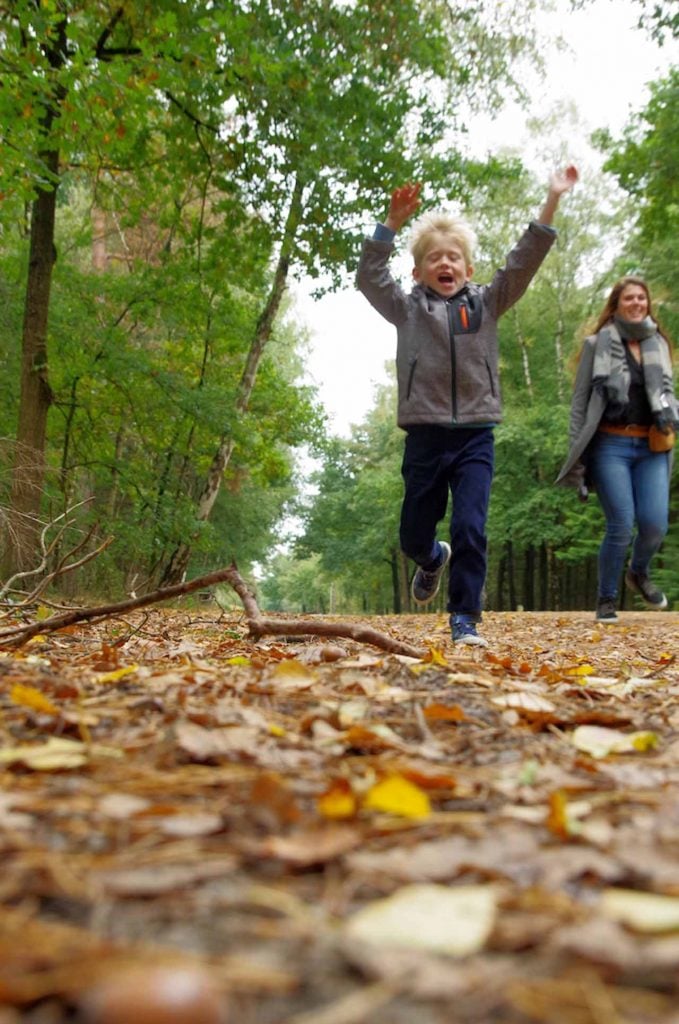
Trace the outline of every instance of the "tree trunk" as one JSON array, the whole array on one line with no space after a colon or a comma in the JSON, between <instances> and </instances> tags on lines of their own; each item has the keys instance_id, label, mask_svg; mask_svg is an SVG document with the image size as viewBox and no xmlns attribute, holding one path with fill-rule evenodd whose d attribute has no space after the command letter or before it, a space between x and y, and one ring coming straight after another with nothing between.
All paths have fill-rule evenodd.
<instances>
[{"instance_id":1,"label":"tree trunk","mask_svg":"<svg viewBox=\"0 0 679 1024\"><path fill-rule=\"evenodd\" d=\"M504 585L506 565L506 560L504 554L499 558L497 567L496 588L495 609L498 611L504 611Z\"/></svg>"},{"instance_id":2,"label":"tree trunk","mask_svg":"<svg viewBox=\"0 0 679 1024\"><path fill-rule=\"evenodd\" d=\"M393 614L400 614L402 610L399 570L399 549L393 548L390 553L389 563L391 576Z\"/></svg>"},{"instance_id":3,"label":"tree trunk","mask_svg":"<svg viewBox=\"0 0 679 1024\"><path fill-rule=\"evenodd\" d=\"M525 551L524 558L523 604L526 611L535 611L535 548L530 544Z\"/></svg>"},{"instance_id":4,"label":"tree trunk","mask_svg":"<svg viewBox=\"0 0 679 1024\"><path fill-rule=\"evenodd\" d=\"M48 185L38 191L31 208L28 269L22 333L22 350L19 410L11 492L11 504L3 569L7 576L31 568L35 563L35 547L40 528L39 517L44 482L47 417L53 396L48 381L47 333L52 276L56 255L54 240L57 190L59 182L59 152L57 147L48 148L52 128L59 115L59 107L65 96L64 90L57 87L53 103L46 109L42 124L45 147L41 155ZM55 44L45 47L45 53L52 68L58 70L64 62L67 45L65 17L61 22Z\"/></svg>"},{"instance_id":5,"label":"tree trunk","mask_svg":"<svg viewBox=\"0 0 679 1024\"><path fill-rule=\"evenodd\" d=\"M267 301L258 321L238 389L236 404L237 414L246 414L265 346L270 338L274 321L282 301L287 281L293 245L302 210L303 183L297 178L294 188L272 285ZM217 498L224 473L229 463L234 447L234 439L228 435L223 435L213 457L207 477L199 497L195 520L200 525L208 520ZM177 545L162 575L161 586L177 585L185 576L196 534Z\"/></svg>"},{"instance_id":6,"label":"tree trunk","mask_svg":"<svg viewBox=\"0 0 679 1024\"><path fill-rule=\"evenodd\" d=\"M528 347L521 328L518 312L515 306L512 312L516 334L521 352L521 357L524 380L528 394L531 400L533 399L533 389L529 358L528 355Z\"/></svg>"},{"instance_id":7,"label":"tree trunk","mask_svg":"<svg viewBox=\"0 0 679 1024\"><path fill-rule=\"evenodd\" d=\"M56 194L56 186L47 191L41 191L32 205L28 272L23 324L20 399L11 495L9 545L5 555L5 571L7 575L30 568L34 562L36 539L40 529L39 514L44 482L47 416L52 399L48 378L47 331L52 272L55 259L54 237ZM58 168L58 153L50 152L45 161L54 174Z\"/></svg>"},{"instance_id":8,"label":"tree trunk","mask_svg":"<svg viewBox=\"0 0 679 1024\"><path fill-rule=\"evenodd\" d=\"M544 611L548 610L548 567L547 548L546 544L542 541L539 551L539 592L540 596L539 601L540 610Z\"/></svg>"},{"instance_id":9,"label":"tree trunk","mask_svg":"<svg viewBox=\"0 0 679 1024\"><path fill-rule=\"evenodd\" d=\"M401 610L410 613L412 610L409 580L409 565L407 557L399 548L397 556L398 562L398 572Z\"/></svg>"},{"instance_id":10,"label":"tree trunk","mask_svg":"<svg viewBox=\"0 0 679 1024\"><path fill-rule=\"evenodd\" d=\"M515 610L516 606L516 596L515 573L513 545L511 541L506 541L506 548L507 573L508 583L508 588L509 610Z\"/></svg>"}]
</instances>

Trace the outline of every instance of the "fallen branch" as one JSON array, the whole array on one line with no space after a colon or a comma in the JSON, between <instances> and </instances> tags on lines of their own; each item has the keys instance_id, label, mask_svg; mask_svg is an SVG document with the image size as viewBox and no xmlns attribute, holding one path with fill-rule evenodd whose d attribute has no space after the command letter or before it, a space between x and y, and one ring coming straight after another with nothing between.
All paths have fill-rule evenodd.
<instances>
[{"instance_id":1,"label":"fallen branch","mask_svg":"<svg viewBox=\"0 0 679 1024\"><path fill-rule=\"evenodd\" d=\"M228 567L196 578L190 581L160 589L145 595L114 604L72 610L52 616L39 622L0 629L0 646L19 646L35 635L53 632L79 622L100 620L116 616L134 609L168 600L227 581L234 567Z\"/></svg>"},{"instance_id":2,"label":"fallen branch","mask_svg":"<svg viewBox=\"0 0 679 1024\"><path fill-rule=\"evenodd\" d=\"M345 637L377 647L390 653L400 654L418 659L426 657L426 651L398 641L369 627L342 622L330 622L303 618L283 620L262 616L254 595L240 575L234 563L227 571L226 579L240 598L246 614L251 635L256 639L265 635L309 635L327 637Z\"/></svg>"},{"instance_id":3,"label":"fallen branch","mask_svg":"<svg viewBox=\"0 0 679 1024\"><path fill-rule=\"evenodd\" d=\"M245 611L251 636L256 639L266 635L310 635L324 637L343 637L371 645L388 652L421 659L426 656L427 651L396 640L369 627L342 622L319 621L305 618L283 620L262 616L255 598L238 571L236 564L184 583L162 588L148 594L118 603L87 608L69 610L38 622L0 629L0 646L18 647L35 635L50 633L79 622L96 621L117 616L135 609L179 597L201 589L206 589L219 583L228 582L241 600Z\"/></svg>"}]
</instances>

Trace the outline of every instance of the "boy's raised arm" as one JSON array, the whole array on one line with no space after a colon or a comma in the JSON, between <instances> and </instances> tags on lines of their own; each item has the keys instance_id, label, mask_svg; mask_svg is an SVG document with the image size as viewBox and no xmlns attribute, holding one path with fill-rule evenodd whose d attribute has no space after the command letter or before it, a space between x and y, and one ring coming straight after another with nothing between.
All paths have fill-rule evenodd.
<instances>
[{"instance_id":1,"label":"boy's raised arm","mask_svg":"<svg viewBox=\"0 0 679 1024\"><path fill-rule=\"evenodd\" d=\"M421 205L419 195L421 187L421 183L409 183L401 187L397 188L392 192L388 214L384 221L384 226L397 233L403 225Z\"/></svg>"},{"instance_id":2,"label":"boy's raised arm","mask_svg":"<svg viewBox=\"0 0 679 1024\"><path fill-rule=\"evenodd\" d=\"M579 177L578 169L573 165L569 165L564 170L554 172L550 179L547 197L537 219L540 224L550 226L562 195L573 188Z\"/></svg>"}]
</instances>

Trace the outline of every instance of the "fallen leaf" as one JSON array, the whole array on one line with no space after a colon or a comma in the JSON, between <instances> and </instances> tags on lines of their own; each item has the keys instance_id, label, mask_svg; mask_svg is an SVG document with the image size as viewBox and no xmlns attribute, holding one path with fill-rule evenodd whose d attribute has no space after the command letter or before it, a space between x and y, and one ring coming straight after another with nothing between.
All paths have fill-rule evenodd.
<instances>
[{"instance_id":1,"label":"fallen leaf","mask_svg":"<svg viewBox=\"0 0 679 1024\"><path fill-rule=\"evenodd\" d=\"M124 754L119 750L98 745L87 745L78 741L52 736L45 744L0 748L0 764L24 763L28 768L40 771L48 771L80 767L88 762L91 756L100 756L120 758Z\"/></svg>"},{"instance_id":2,"label":"fallen leaf","mask_svg":"<svg viewBox=\"0 0 679 1024\"><path fill-rule=\"evenodd\" d=\"M619 921L635 931L646 933L660 933L679 930L679 897L666 896L661 894L628 889L608 888L603 893L599 902L599 908L606 917Z\"/></svg>"},{"instance_id":3,"label":"fallen leaf","mask_svg":"<svg viewBox=\"0 0 679 1024\"><path fill-rule=\"evenodd\" d=\"M340 779L335 781L329 789L318 798L317 805L320 814L329 819L342 819L355 816L357 808L357 800L347 780Z\"/></svg>"},{"instance_id":4,"label":"fallen leaf","mask_svg":"<svg viewBox=\"0 0 679 1024\"><path fill-rule=\"evenodd\" d=\"M388 898L369 903L346 922L344 929L345 936L352 940L385 947L417 949L457 957L468 956L483 949L494 926L497 898L493 885L451 887L429 884L405 886Z\"/></svg>"},{"instance_id":5,"label":"fallen leaf","mask_svg":"<svg viewBox=\"0 0 679 1024\"><path fill-rule=\"evenodd\" d=\"M575 729L571 738L574 745L577 749L585 752L596 758L602 758L614 753L644 752L655 748L658 743L658 738L656 733L648 731L641 731L629 733L594 725L583 725Z\"/></svg>"},{"instance_id":6,"label":"fallen leaf","mask_svg":"<svg viewBox=\"0 0 679 1024\"><path fill-rule=\"evenodd\" d=\"M416 785L401 776L391 776L380 781L369 790L364 797L362 806L366 809L385 812L412 819L427 818L431 812L431 807L429 799L426 793Z\"/></svg>"},{"instance_id":7,"label":"fallen leaf","mask_svg":"<svg viewBox=\"0 0 679 1024\"><path fill-rule=\"evenodd\" d=\"M14 703L21 706L28 707L38 712L54 715L59 715L59 708L50 701L41 691L34 687L25 685L16 682L11 688L10 693L10 700Z\"/></svg>"}]
</instances>

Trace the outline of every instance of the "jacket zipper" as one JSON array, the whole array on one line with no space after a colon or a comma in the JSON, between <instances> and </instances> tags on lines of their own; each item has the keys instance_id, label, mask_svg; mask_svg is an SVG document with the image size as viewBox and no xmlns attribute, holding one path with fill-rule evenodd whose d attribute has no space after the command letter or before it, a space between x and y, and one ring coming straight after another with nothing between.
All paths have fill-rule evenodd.
<instances>
[{"instance_id":1,"label":"jacket zipper","mask_svg":"<svg viewBox=\"0 0 679 1024\"><path fill-rule=\"evenodd\" d=\"M455 338L453 316L453 305L452 301L448 301L447 306L450 341L451 371L451 394L452 416L452 421L455 422L457 418L456 383L456 366L455 343Z\"/></svg>"}]
</instances>

